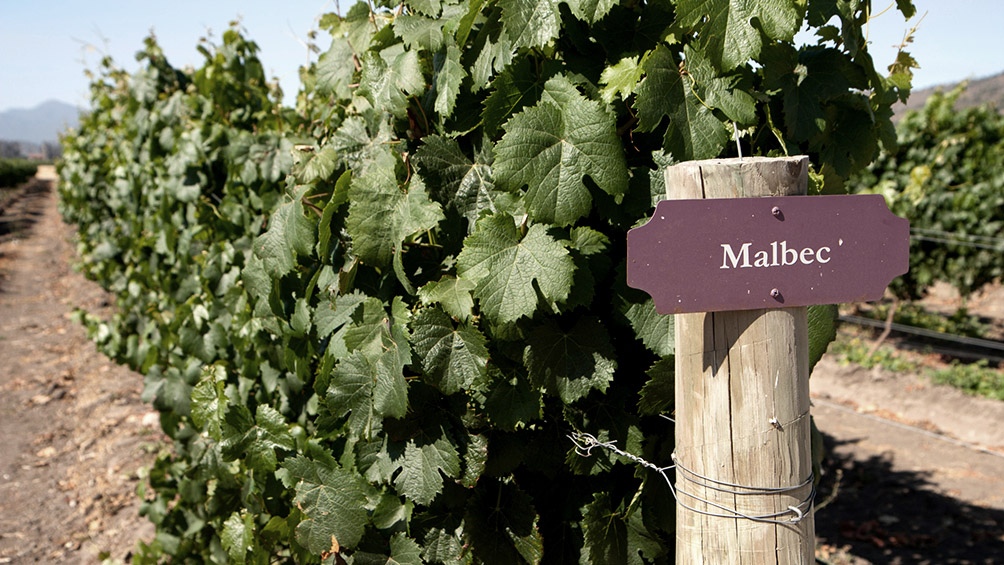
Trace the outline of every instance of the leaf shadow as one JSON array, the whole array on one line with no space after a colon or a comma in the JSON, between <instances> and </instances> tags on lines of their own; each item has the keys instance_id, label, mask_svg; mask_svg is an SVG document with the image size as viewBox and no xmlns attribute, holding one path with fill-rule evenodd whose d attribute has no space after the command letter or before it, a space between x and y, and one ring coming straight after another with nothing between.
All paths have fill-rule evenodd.
<instances>
[{"instance_id":1,"label":"leaf shadow","mask_svg":"<svg viewBox=\"0 0 1004 565\"><path fill-rule=\"evenodd\" d=\"M0 242L15 238L24 237L29 229L40 219L44 212L42 202L52 189L52 181L33 179L17 189L0 193Z\"/></svg>"},{"instance_id":2,"label":"leaf shadow","mask_svg":"<svg viewBox=\"0 0 1004 565\"><path fill-rule=\"evenodd\" d=\"M815 520L817 543L832 546L856 559L832 562L835 563L991 564L1004 556L1004 510L982 507L958 500L935 491L927 472L895 470L890 457L881 454L857 461L851 454L836 454L834 448L854 441L839 442L823 433L827 456L823 463L824 470L817 498L817 504L833 496L832 501L817 511Z\"/></svg>"}]
</instances>

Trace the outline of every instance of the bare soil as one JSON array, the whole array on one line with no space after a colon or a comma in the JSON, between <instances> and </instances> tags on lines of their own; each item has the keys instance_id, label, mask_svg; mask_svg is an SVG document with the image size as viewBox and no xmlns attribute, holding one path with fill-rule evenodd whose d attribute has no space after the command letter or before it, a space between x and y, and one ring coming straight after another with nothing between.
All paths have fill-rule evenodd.
<instances>
[{"instance_id":1,"label":"bare soil","mask_svg":"<svg viewBox=\"0 0 1004 565\"><path fill-rule=\"evenodd\" d=\"M952 387L934 384L928 376L859 367L824 356L810 379L814 419L825 438L827 456L817 504L817 556L826 563L840 564L891 563L1004 564L1004 402L972 396ZM999 283L990 285L969 299L966 307L988 325L988 335L999 340L1004 328L1004 287ZM922 303L928 309L950 315L962 304L959 297L947 284L936 285ZM913 346L899 351L923 367L934 369L947 367L945 356L920 353Z\"/></svg>"},{"instance_id":2,"label":"bare soil","mask_svg":"<svg viewBox=\"0 0 1004 565\"><path fill-rule=\"evenodd\" d=\"M100 314L110 307L109 295L69 267L74 262L73 231L63 223L57 211L51 168L22 190L0 218L0 563L97 563L104 559L127 560L138 539L152 537L152 526L138 515L140 501L135 491L156 450L162 446L157 415L139 400L143 378L99 354L81 326L70 320L72 310L79 307Z\"/></svg>"},{"instance_id":3,"label":"bare soil","mask_svg":"<svg viewBox=\"0 0 1004 565\"><path fill-rule=\"evenodd\" d=\"M933 385L920 376L843 366L831 359L822 360L810 380L813 418L824 436L827 453L817 501L816 527L818 556L831 564L987 564L1004 562L1004 425L1004 403L968 396L950 387Z\"/></svg>"},{"instance_id":4,"label":"bare soil","mask_svg":"<svg viewBox=\"0 0 1004 565\"><path fill-rule=\"evenodd\" d=\"M153 527L139 515L140 498L135 491L156 452L165 448L156 413L139 401L143 378L103 357L70 317L76 307L101 315L111 311L111 297L74 271L73 229L61 222L51 181L43 178L5 207L0 228L0 563L97 563L106 558L127 562L138 541L152 537ZM948 387L934 386L923 377L866 370L824 357L812 377L813 416L826 437L827 456L819 494L816 521L819 562L839 565L930 563L981 564L1004 562L1004 403L971 397ZM1004 290L969 307L1000 315Z\"/></svg>"}]
</instances>

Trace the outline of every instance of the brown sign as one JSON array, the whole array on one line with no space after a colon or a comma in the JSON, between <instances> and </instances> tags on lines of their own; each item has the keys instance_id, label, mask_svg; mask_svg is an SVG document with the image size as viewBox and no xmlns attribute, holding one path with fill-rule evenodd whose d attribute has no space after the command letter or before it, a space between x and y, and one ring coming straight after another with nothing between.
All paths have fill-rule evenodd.
<instances>
[{"instance_id":1,"label":"brown sign","mask_svg":"<svg viewBox=\"0 0 1004 565\"><path fill-rule=\"evenodd\" d=\"M799 196L723 199L667 200L659 202L652 218L644 225L629 231L627 238L627 285L650 293L660 314L772 308L878 300L891 280L909 270L909 222L890 213L881 195L844 195L840 196Z\"/></svg>"}]
</instances>

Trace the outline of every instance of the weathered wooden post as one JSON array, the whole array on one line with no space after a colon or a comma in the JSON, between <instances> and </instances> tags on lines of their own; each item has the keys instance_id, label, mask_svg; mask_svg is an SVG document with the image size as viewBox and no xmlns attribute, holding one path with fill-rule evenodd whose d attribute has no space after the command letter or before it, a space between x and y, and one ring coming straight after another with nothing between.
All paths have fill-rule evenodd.
<instances>
[{"instance_id":1,"label":"weathered wooden post","mask_svg":"<svg viewBox=\"0 0 1004 565\"><path fill-rule=\"evenodd\" d=\"M808 564L814 561L813 483L809 413L807 305L878 299L891 279L906 271L908 263L909 224L889 212L883 200L875 195L806 197L808 158L753 158L688 162L666 169L667 201L661 202L650 222L628 233L628 284L652 294L658 313L676 313L675 447L677 515L677 564Z\"/></svg>"},{"instance_id":2,"label":"weathered wooden post","mask_svg":"<svg viewBox=\"0 0 1004 565\"><path fill-rule=\"evenodd\" d=\"M812 475L810 444L807 319L806 307L676 314L676 415L677 563L810 564L814 559L814 523L811 509ZM666 170L667 196L672 199L730 198L806 194L807 184L807 157L780 159L752 159L684 163ZM786 489L775 493L759 489ZM739 518L740 514L761 519Z\"/></svg>"}]
</instances>

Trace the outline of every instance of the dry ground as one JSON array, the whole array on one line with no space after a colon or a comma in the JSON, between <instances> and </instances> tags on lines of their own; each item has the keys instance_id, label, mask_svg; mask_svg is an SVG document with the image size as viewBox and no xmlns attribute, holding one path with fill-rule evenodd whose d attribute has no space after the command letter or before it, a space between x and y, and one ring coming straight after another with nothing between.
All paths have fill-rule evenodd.
<instances>
[{"instance_id":1,"label":"dry ground","mask_svg":"<svg viewBox=\"0 0 1004 565\"><path fill-rule=\"evenodd\" d=\"M106 555L123 561L129 554L139 537L150 537L153 528L138 515L138 499L134 493L142 472L161 444L157 415L139 401L143 378L100 355L80 327L69 319L74 307L100 312L109 308L108 295L68 267L73 261L72 230L61 222L50 180L37 180L6 212L0 231L0 563L97 563Z\"/></svg>"},{"instance_id":2,"label":"dry ground","mask_svg":"<svg viewBox=\"0 0 1004 565\"><path fill-rule=\"evenodd\" d=\"M1003 563L1004 555L1004 402L971 396L951 387L933 384L928 376L875 369L870 370L824 358L811 378L814 419L827 438L829 453L820 501L836 493L831 504L821 502L816 524L822 554L832 563ZM967 308L987 325L987 335L999 341L1004 335L1004 286L997 282L969 298ZM937 284L923 301L924 308L950 315L962 304L957 294L948 284ZM938 369L947 367L943 354L918 352L932 346L910 340L899 353L923 368Z\"/></svg>"}]
</instances>

